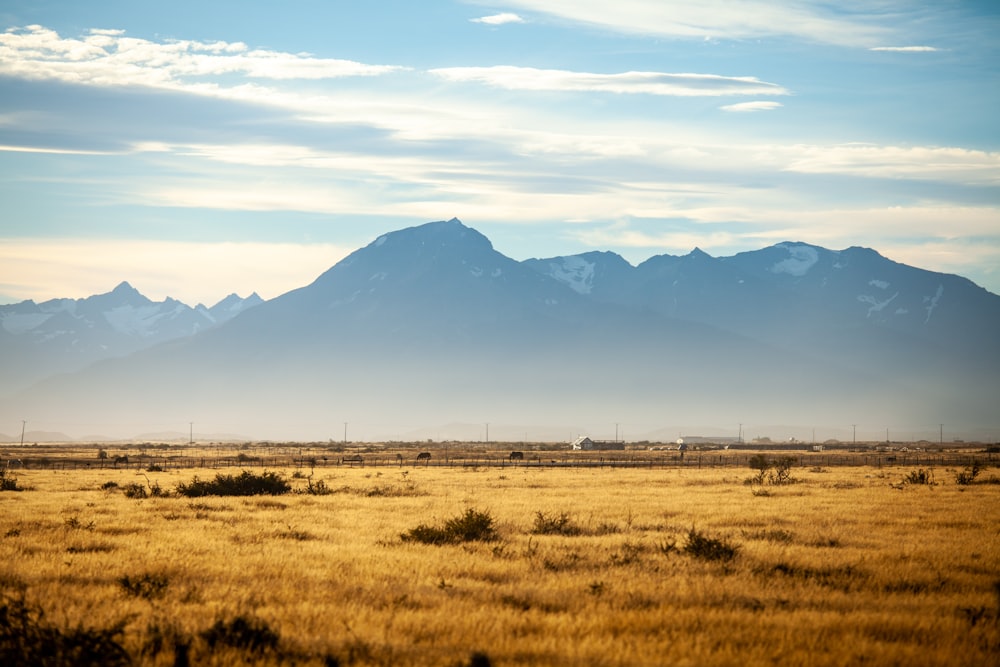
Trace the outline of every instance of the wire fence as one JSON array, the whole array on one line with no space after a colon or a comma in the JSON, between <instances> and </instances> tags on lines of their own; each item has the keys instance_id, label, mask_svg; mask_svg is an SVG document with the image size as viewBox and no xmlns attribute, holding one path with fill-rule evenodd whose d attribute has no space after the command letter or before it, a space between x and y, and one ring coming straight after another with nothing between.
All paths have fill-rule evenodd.
<instances>
[{"instance_id":1,"label":"wire fence","mask_svg":"<svg viewBox=\"0 0 1000 667\"><path fill-rule=\"evenodd\" d=\"M418 459L416 453L399 454L379 453L334 455L330 454L227 455L205 456L177 454L163 455L144 453L105 458L74 456L28 456L0 461L0 467L15 470L156 470L257 468L270 469L390 468L533 469L710 469L717 468L750 469L752 457L763 455L772 460L790 458L794 467L806 468L859 467L890 468L968 467L974 464L993 466L1000 464L1000 453L980 451L922 452L804 452L774 451L644 452L623 452L612 455L547 451L543 452L520 452L520 456L495 453L471 453L462 454L436 453Z\"/></svg>"}]
</instances>

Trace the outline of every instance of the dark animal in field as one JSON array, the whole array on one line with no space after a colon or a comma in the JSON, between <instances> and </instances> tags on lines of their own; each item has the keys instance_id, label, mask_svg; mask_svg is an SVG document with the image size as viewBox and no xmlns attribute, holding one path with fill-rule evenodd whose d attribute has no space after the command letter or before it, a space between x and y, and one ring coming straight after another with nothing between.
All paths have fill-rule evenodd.
<instances>
[{"instance_id":1,"label":"dark animal in field","mask_svg":"<svg viewBox=\"0 0 1000 667\"><path fill-rule=\"evenodd\" d=\"M429 463L431 456L430 452L420 452L416 458L416 462L424 461L426 466Z\"/></svg>"},{"instance_id":2,"label":"dark animal in field","mask_svg":"<svg viewBox=\"0 0 1000 667\"><path fill-rule=\"evenodd\" d=\"M121 463L127 466L129 463L128 455L124 456L116 456L113 460L113 464L116 469L117 465Z\"/></svg>"},{"instance_id":3,"label":"dark animal in field","mask_svg":"<svg viewBox=\"0 0 1000 667\"><path fill-rule=\"evenodd\" d=\"M341 459L342 463L354 464L357 463L363 465L364 461L363 457L359 455L353 455L347 456Z\"/></svg>"},{"instance_id":4,"label":"dark animal in field","mask_svg":"<svg viewBox=\"0 0 1000 667\"><path fill-rule=\"evenodd\" d=\"M524 453L521 451L511 451L509 456L509 460L512 461L522 460L523 462L524 457Z\"/></svg>"}]
</instances>

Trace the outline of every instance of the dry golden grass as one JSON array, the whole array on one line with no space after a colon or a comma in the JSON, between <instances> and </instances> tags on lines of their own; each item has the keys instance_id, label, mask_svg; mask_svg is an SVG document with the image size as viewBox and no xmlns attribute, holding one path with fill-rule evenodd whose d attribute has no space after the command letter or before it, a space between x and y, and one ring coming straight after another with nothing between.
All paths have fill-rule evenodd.
<instances>
[{"instance_id":1,"label":"dry golden grass","mask_svg":"<svg viewBox=\"0 0 1000 667\"><path fill-rule=\"evenodd\" d=\"M173 637L189 643L193 664L234 664L247 659L265 664L467 665L476 652L494 665L848 665L994 665L1000 652L1000 484L956 485L955 470L937 469L934 486L899 484L907 471L870 468L793 469L797 484L757 488L744 485L750 469L584 469L403 467L317 469L313 478L334 492L327 495L304 495L307 481L280 469L298 492L276 497L126 498L120 489L102 490L102 484L156 483L169 492L195 475L211 480L215 470L169 470L153 474L131 470L18 471L17 482L31 490L0 492L0 581L9 598L16 590L51 623L63 628L106 628L123 623L122 644L138 664L174 665ZM436 546L401 540L400 535L420 524L439 524L471 507L490 513L499 528L500 540ZM217 622L241 617L261 621L281 638L276 649L257 653L209 647L200 636ZM683 551L691 529L739 547L735 559L704 561ZM547 518L564 517L576 534L535 534L539 511ZM151 586L126 589L123 578ZM167 638L158 652L150 639Z\"/></svg>"}]
</instances>

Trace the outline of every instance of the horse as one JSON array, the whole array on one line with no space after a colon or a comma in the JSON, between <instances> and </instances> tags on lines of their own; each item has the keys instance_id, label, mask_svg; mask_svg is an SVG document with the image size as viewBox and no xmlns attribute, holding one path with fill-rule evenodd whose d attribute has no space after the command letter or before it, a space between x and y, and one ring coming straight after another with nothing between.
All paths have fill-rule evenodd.
<instances>
[{"instance_id":1,"label":"horse","mask_svg":"<svg viewBox=\"0 0 1000 667\"><path fill-rule=\"evenodd\" d=\"M429 465L429 462L431 458L431 452L420 452L416 458L416 462L424 461L425 465Z\"/></svg>"}]
</instances>

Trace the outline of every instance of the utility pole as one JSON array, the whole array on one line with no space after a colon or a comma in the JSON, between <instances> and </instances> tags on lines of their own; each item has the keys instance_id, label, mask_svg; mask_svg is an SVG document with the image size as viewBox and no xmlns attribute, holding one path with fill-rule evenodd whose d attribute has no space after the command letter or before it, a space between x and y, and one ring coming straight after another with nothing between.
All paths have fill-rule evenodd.
<instances>
[{"instance_id":1,"label":"utility pole","mask_svg":"<svg viewBox=\"0 0 1000 667\"><path fill-rule=\"evenodd\" d=\"M742 444L743 440L742 431L742 423L739 423L738 442L738 444Z\"/></svg>"},{"instance_id":2,"label":"utility pole","mask_svg":"<svg viewBox=\"0 0 1000 667\"><path fill-rule=\"evenodd\" d=\"M189 445L193 445L193 422L189 422Z\"/></svg>"},{"instance_id":3,"label":"utility pole","mask_svg":"<svg viewBox=\"0 0 1000 667\"><path fill-rule=\"evenodd\" d=\"M856 424L852 424L853 431L852 440L852 444L856 444Z\"/></svg>"},{"instance_id":4,"label":"utility pole","mask_svg":"<svg viewBox=\"0 0 1000 667\"><path fill-rule=\"evenodd\" d=\"M23 447L24 443L24 437L26 422L26 420L22 420L22 428L20 442L21 447Z\"/></svg>"},{"instance_id":5,"label":"utility pole","mask_svg":"<svg viewBox=\"0 0 1000 667\"><path fill-rule=\"evenodd\" d=\"M489 423L485 423L485 442L488 447L489 441Z\"/></svg>"},{"instance_id":6,"label":"utility pole","mask_svg":"<svg viewBox=\"0 0 1000 667\"><path fill-rule=\"evenodd\" d=\"M347 442L347 432L348 422L343 422L344 427L344 431L343 442L345 445Z\"/></svg>"},{"instance_id":7,"label":"utility pole","mask_svg":"<svg viewBox=\"0 0 1000 667\"><path fill-rule=\"evenodd\" d=\"M940 424L939 425L939 444L943 445L943 423L942 423Z\"/></svg>"},{"instance_id":8,"label":"utility pole","mask_svg":"<svg viewBox=\"0 0 1000 667\"><path fill-rule=\"evenodd\" d=\"M616 422L615 427L616 427L615 436L615 443L617 443L619 438L619 423Z\"/></svg>"}]
</instances>

